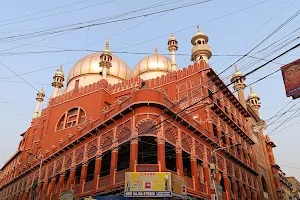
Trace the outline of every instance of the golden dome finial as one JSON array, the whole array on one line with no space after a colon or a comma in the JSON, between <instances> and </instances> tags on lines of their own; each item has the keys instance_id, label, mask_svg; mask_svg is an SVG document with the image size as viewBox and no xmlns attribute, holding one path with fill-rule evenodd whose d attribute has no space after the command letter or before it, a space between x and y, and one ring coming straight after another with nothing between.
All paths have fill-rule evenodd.
<instances>
[{"instance_id":1,"label":"golden dome finial","mask_svg":"<svg viewBox=\"0 0 300 200\"><path fill-rule=\"evenodd\" d=\"M62 71L62 65L60 65L59 71Z\"/></svg>"},{"instance_id":2,"label":"golden dome finial","mask_svg":"<svg viewBox=\"0 0 300 200\"><path fill-rule=\"evenodd\" d=\"M155 47L154 54L158 54L158 50L157 47Z\"/></svg>"},{"instance_id":3,"label":"golden dome finial","mask_svg":"<svg viewBox=\"0 0 300 200\"><path fill-rule=\"evenodd\" d=\"M234 64L235 72L238 72L239 71L236 64Z\"/></svg>"},{"instance_id":4,"label":"golden dome finial","mask_svg":"<svg viewBox=\"0 0 300 200\"><path fill-rule=\"evenodd\" d=\"M106 42L105 47L105 51L109 51L109 39L107 39Z\"/></svg>"},{"instance_id":5,"label":"golden dome finial","mask_svg":"<svg viewBox=\"0 0 300 200\"><path fill-rule=\"evenodd\" d=\"M200 26L198 24L197 27L198 32L200 32Z\"/></svg>"},{"instance_id":6,"label":"golden dome finial","mask_svg":"<svg viewBox=\"0 0 300 200\"><path fill-rule=\"evenodd\" d=\"M174 37L173 33L171 33L171 37Z\"/></svg>"}]
</instances>

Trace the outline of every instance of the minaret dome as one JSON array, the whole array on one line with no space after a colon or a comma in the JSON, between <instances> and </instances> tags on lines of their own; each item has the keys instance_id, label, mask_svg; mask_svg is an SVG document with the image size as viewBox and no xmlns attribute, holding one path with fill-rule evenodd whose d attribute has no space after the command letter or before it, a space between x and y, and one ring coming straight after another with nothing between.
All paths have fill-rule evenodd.
<instances>
[{"instance_id":1,"label":"minaret dome","mask_svg":"<svg viewBox=\"0 0 300 200\"><path fill-rule=\"evenodd\" d=\"M196 62L200 61L201 60L205 60L208 64L208 60L212 55L211 47L208 44L208 36L201 32L199 26L197 26L198 28L198 32L192 37L191 42L194 47L192 49L191 53L192 53L191 57L191 61Z\"/></svg>"}]
</instances>

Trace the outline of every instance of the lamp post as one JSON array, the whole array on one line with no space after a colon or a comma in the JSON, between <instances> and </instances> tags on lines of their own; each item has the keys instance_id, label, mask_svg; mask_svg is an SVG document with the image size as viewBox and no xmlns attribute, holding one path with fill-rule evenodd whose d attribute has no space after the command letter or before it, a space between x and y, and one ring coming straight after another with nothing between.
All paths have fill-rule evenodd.
<instances>
[{"instance_id":1,"label":"lamp post","mask_svg":"<svg viewBox=\"0 0 300 200\"><path fill-rule=\"evenodd\" d=\"M216 181L216 176L215 171L217 162L216 161L216 157L215 153L220 150L221 150L231 147L241 145L241 143L237 143L235 144L223 147L213 149L210 153L211 159L210 170L211 168L211 175L212 181L215 191L216 199L219 200L219 198L217 194ZM218 143L222 137L226 135L224 134L219 138Z\"/></svg>"}]
</instances>

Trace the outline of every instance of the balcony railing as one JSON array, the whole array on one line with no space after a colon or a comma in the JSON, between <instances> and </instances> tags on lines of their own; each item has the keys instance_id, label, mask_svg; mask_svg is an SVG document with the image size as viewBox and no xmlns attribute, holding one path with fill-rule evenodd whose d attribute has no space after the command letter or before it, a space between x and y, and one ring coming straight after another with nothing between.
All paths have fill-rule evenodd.
<instances>
[{"instance_id":1,"label":"balcony railing","mask_svg":"<svg viewBox=\"0 0 300 200\"><path fill-rule=\"evenodd\" d=\"M200 192L203 193L207 194L207 188L206 184L202 183L199 183L200 187Z\"/></svg>"},{"instance_id":2,"label":"balcony railing","mask_svg":"<svg viewBox=\"0 0 300 200\"><path fill-rule=\"evenodd\" d=\"M116 184L121 183L125 181L125 173L129 171L129 169L125 169L125 170L120 171L116 173L115 182Z\"/></svg>"},{"instance_id":3,"label":"balcony railing","mask_svg":"<svg viewBox=\"0 0 300 200\"><path fill-rule=\"evenodd\" d=\"M96 188L101 189L107 187L109 184L110 178L109 174L108 176L102 177L101 176L98 183L98 187Z\"/></svg>"},{"instance_id":4,"label":"balcony railing","mask_svg":"<svg viewBox=\"0 0 300 200\"><path fill-rule=\"evenodd\" d=\"M84 193L88 192L93 190L93 185L94 181L92 180L84 183L83 192Z\"/></svg>"},{"instance_id":5,"label":"balcony railing","mask_svg":"<svg viewBox=\"0 0 300 200\"><path fill-rule=\"evenodd\" d=\"M80 189L79 184L77 185L73 188L74 192L74 195L76 195L80 193Z\"/></svg>"},{"instance_id":6,"label":"balcony railing","mask_svg":"<svg viewBox=\"0 0 300 200\"><path fill-rule=\"evenodd\" d=\"M159 165L157 164L137 164L137 168L136 171L139 172L158 172L159 170Z\"/></svg>"},{"instance_id":7,"label":"balcony railing","mask_svg":"<svg viewBox=\"0 0 300 200\"><path fill-rule=\"evenodd\" d=\"M194 190L194 188L193 179L188 177L185 177L187 182L187 188L192 189L190 190Z\"/></svg>"}]
</instances>

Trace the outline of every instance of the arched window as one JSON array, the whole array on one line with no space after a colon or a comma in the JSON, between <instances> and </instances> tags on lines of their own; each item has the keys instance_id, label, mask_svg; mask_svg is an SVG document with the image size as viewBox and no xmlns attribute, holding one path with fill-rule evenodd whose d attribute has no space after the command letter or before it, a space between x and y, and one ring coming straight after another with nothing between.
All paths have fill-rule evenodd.
<instances>
[{"instance_id":1,"label":"arched window","mask_svg":"<svg viewBox=\"0 0 300 200\"><path fill-rule=\"evenodd\" d=\"M63 115L58 122L57 125L56 129L57 131L63 129L71 127L85 123L86 119L86 115L82 108L72 108Z\"/></svg>"}]
</instances>

